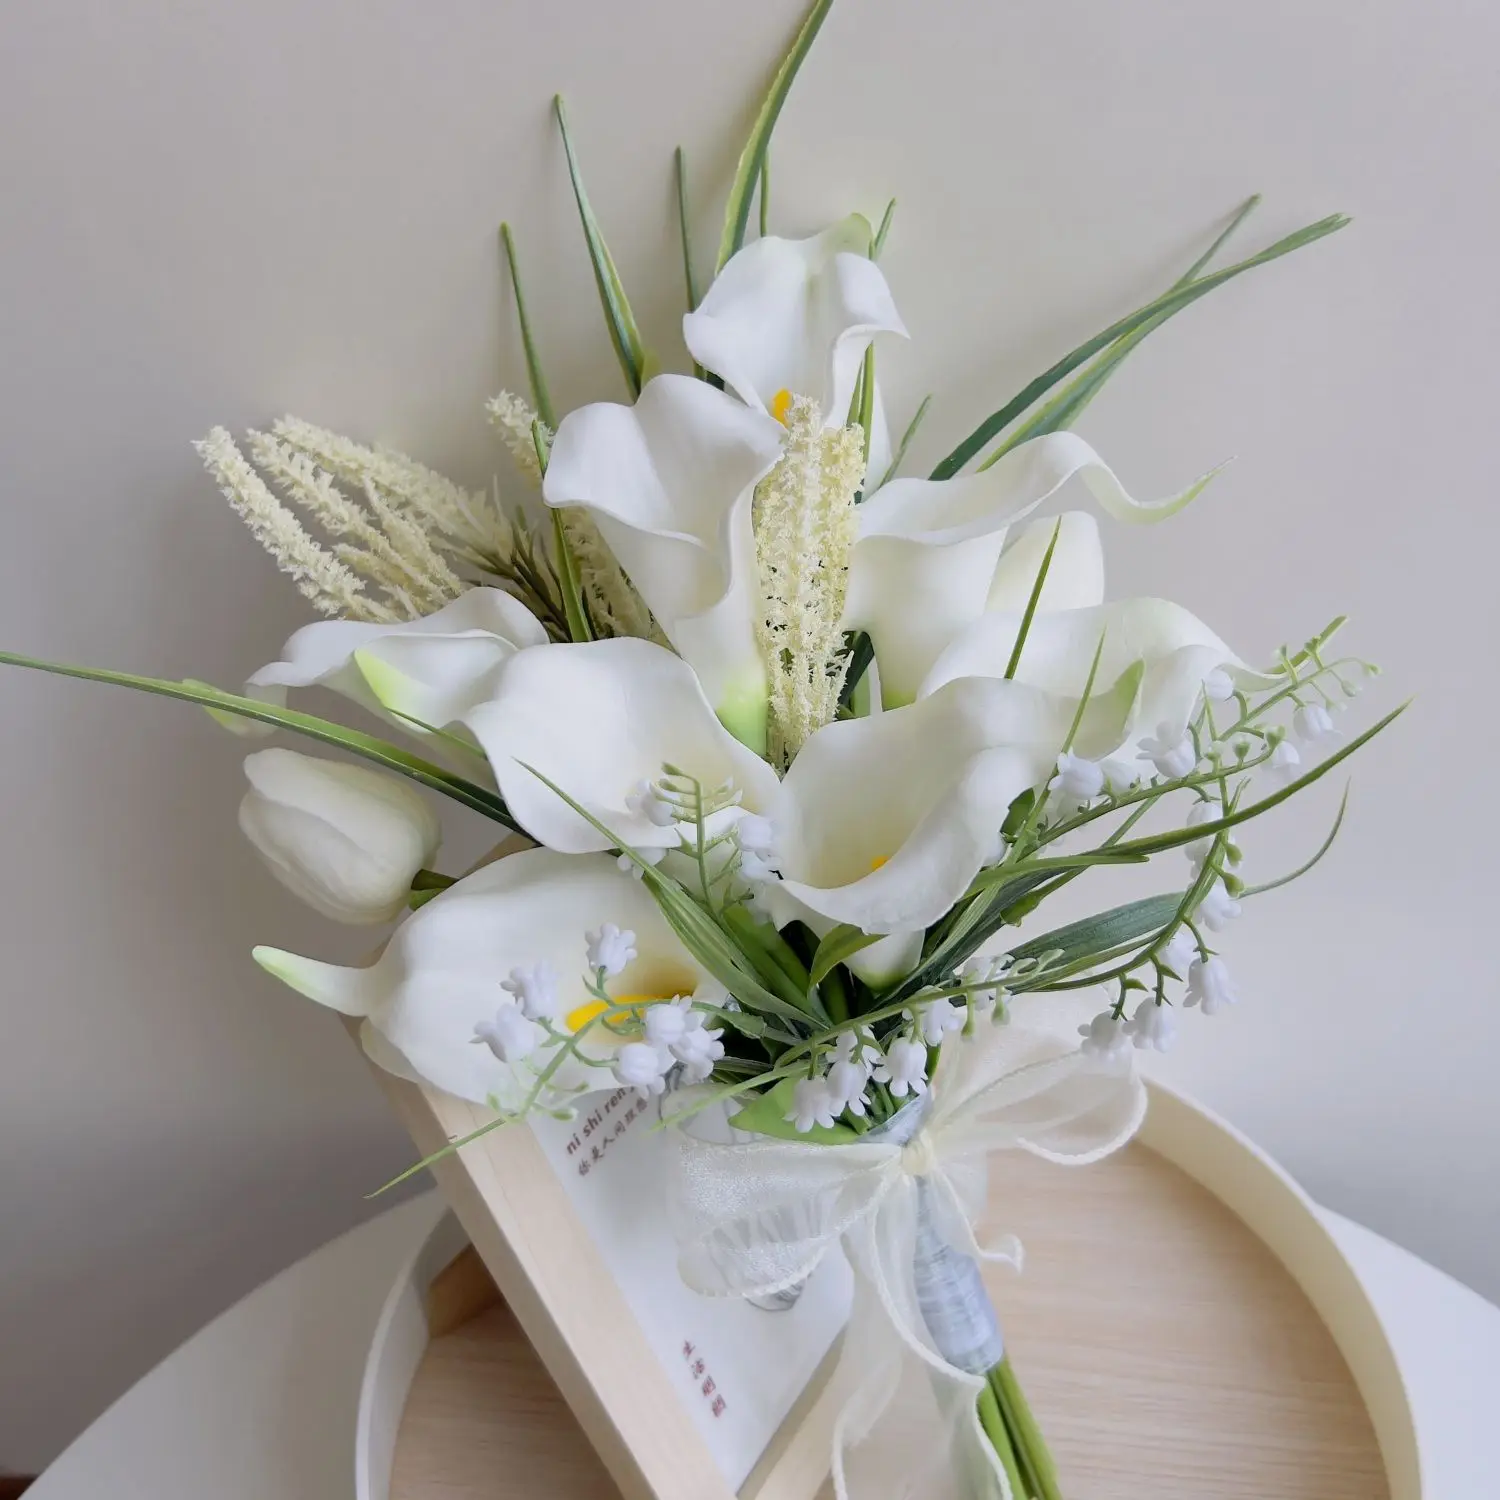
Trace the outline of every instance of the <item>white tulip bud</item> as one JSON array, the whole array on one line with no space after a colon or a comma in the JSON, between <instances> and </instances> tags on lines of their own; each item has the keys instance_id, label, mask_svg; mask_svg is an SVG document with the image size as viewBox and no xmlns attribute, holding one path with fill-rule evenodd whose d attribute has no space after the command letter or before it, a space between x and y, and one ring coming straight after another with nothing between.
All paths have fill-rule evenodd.
<instances>
[{"instance_id":1,"label":"white tulip bud","mask_svg":"<svg viewBox=\"0 0 1500 1500\"><path fill-rule=\"evenodd\" d=\"M316 758L276 747L248 755L244 767L251 786L239 806L239 826L279 881L322 915L349 924L375 924L393 919L405 906L413 877L433 859L442 836L437 816L415 789L399 778L365 767Z\"/></svg>"}]
</instances>

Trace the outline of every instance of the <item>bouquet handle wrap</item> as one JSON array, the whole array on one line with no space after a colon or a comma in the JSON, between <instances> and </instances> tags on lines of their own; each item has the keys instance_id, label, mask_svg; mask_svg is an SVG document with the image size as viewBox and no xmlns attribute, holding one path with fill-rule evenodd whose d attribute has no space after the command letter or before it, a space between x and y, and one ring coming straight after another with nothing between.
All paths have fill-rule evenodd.
<instances>
[{"instance_id":1,"label":"bouquet handle wrap","mask_svg":"<svg viewBox=\"0 0 1500 1500\"><path fill-rule=\"evenodd\" d=\"M809 1277L825 1255L841 1243L855 1271L855 1296L834 1381L838 1400L831 1464L837 1500L972 1500L977 1495L1013 1500L1013 1491L980 1424L976 1404L988 1371L1004 1354L998 1323L980 1274L981 1262L1000 1261L1020 1269L1022 1248L1012 1235L979 1239L987 1198L987 1159L994 1150L1020 1149L1064 1165L1094 1162L1130 1140L1145 1113L1145 1089L1131 1065L1089 1058L1047 1034L1006 1025L946 1044L929 1093L856 1142L832 1145L761 1137L723 1145L678 1129L673 1207L681 1271L687 1283L705 1294L754 1298L785 1291Z\"/></svg>"}]
</instances>

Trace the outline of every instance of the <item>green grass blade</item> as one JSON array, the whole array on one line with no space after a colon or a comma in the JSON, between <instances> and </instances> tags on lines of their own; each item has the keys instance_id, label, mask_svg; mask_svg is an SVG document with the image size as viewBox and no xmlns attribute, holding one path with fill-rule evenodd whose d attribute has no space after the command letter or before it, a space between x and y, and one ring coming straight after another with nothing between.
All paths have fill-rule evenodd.
<instances>
[{"instance_id":1,"label":"green grass blade","mask_svg":"<svg viewBox=\"0 0 1500 1500\"><path fill-rule=\"evenodd\" d=\"M1350 787L1346 784L1335 820L1329 832L1317 850L1310 858L1290 872L1273 880L1245 889L1239 893L1242 899L1262 894L1289 884L1311 871L1331 849L1339 833L1346 814Z\"/></svg>"},{"instance_id":2,"label":"green grass blade","mask_svg":"<svg viewBox=\"0 0 1500 1500\"><path fill-rule=\"evenodd\" d=\"M747 232L752 202L775 124L798 72L832 6L833 0L814 0L789 50L777 70L741 153L728 197L717 262L719 271L741 247Z\"/></svg>"},{"instance_id":3,"label":"green grass blade","mask_svg":"<svg viewBox=\"0 0 1500 1500\"><path fill-rule=\"evenodd\" d=\"M896 201L893 197L888 203L870 247L869 258L873 261L877 261L884 247L892 222L896 205Z\"/></svg>"},{"instance_id":4,"label":"green grass blade","mask_svg":"<svg viewBox=\"0 0 1500 1500\"><path fill-rule=\"evenodd\" d=\"M932 470L932 479L949 479L1050 390L1101 351L1155 319L1165 320L1201 297L1247 271L1270 262L1338 231L1351 222L1345 215L1335 214L1297 231L1252 256L1219 271L1174 288L1086 341L1029 383L1011 401L990 416Z\"/></svg>"},{"instance_id":5,"label":"green grass blade","mask_svg":"<svg viewBox=\"0 0 1500 1500\"><path fill-rule=\"evenodd\" d=\"M1060 952L1063 956L1058 962L1059 967L1076 963L1095 955L1106 953L1123 944L1130 944L1162 928L1175 917L1183 897L1182 891L1140 899L1055 929L1015 946L1010 952L1014 960L1036 958L1047 952Z\"/></svg>"},{"instance_id":6,"label":"green grass blade","mask_svg":"<svg viewBox=\"0 0 1500 1500\"><path fill-rule=\"evenodd\" d=\"M1215 835L1263 814L1319 780L1392 724L1411 705L1409 699L1310 770L1273 793L1222 817L1187 828L1125 842L1114 846L1118 852L1155 854Z\"/></svg>"},{"instance_id":7,"label":"green grass blade","mask_svg":"<svg viewBox=\"0 0 1500 1500\"><path fill-rule=\"evenodd\" d=\"M1070 428L1127 357L1173 314L1160 314L1101 352L1035 413L986 456L979 469L987 469L1014 448L1041 435ZM1174 291L1191 284L1259 203L1259 195L1254 195L1241 207L1229 224L1170 290Z\"/></svg>"},{"instance_id":8,"label":"green grass blade","mask_svg":"<svg viewBox=\"0 0 1500 1500\"><path fill-rule=\"evenodd\" d=\"M258 721L332 745L425 785L516 831L521 831L498 794L386 741L321 718L193 682L167 680L107 670L55 663L0 651L0 664L119 686L196 704L214 712Z\"/></svg>"},{"instance_id":9,"label":"green grass blade","mask_svg":"<svg viewBox=\"0 0 1500 1500\"><path fill-rule=\"evenodd\" d=\"M1013 679L1018 668L1026 640L1029 634L1060 535L1062 520L1059 516L1042 559L1024 610L1014 645L1004 673L1005 680Z\"/></svg>"},{"instance_id":10,"label":"green grass blade","mask_svg":"<svg viewBox=\"0 0 1500 1500\"><path fill-rule=\"evenodd\" d=\"M699 302L699 297L692 257L690 223L687 192L685 155L681 146L674 151L674 165L680 241L683 265L685 297L689 313L695 311Z\"/></svg>"},{"instance_id":11,"label":"green grass blade","mask_svg":"<svg viewBox=\"0 0 1500 1500\"><path fill-rule=\"evenodd\" d=\"M618 272L602 235L585 190L568 125L565 104L561 95L556 95L554 105L571 180L606 322L620 364L633 397L639 395L645 377L646 353Z\"/></svg>"},{"instance_id":12,"label":"green grass blade","mask_svg":"<svg viewBox=\"0 0 1500 1500\"><path fill-rule=\"evenodd\" d=\"M867 947L880 940L880 934L868 934L850 924L840 924L830 930L820 941L812 959L809 978L813 985L820 983L834 968Z\"/></svg>"},{"instance_id":13,"label":"green grass blade","mask_svg":"<svg viewBox=\"0 0 1500 1500\"><path fill-rule=\"evenodd\" d=\"M758 234L763 238L768 235L769 215L769 177L770 157L768 149L762 158L759 177L758 198Z\"/></svg>"},{"instance_id":14,"label":"green grass blade","mask_svg":"<svg viewBox=\"0 0 1500 1500\"><path fill-rule=\"evenodd\" d=\"M595 639L584 602L577 564L567 537L562 508L551 507L558 580L570 639L574 642L586 642ZM533 422L532 433L540 471L545 477L550 455L549 442L540 422Z\"/></svg>"},{"instance_id":15,"label":"green grass blade","mask_svg":"<svg viewBox=\"0 0 1500 1500\"><path fill-rule=\"evenodd\" d=\"M880 487L889 482L897 473L906 456L908 449L930 406L933 396L929 393L923 399L902 436L889 466L880 481Z\"/></svg>"},{"instance_id":16,"label":"green grass blade","mask_svg":"<svg viewBox=\"0 0 1500 1500\"><path fill-rule=\"evenodd\" d=\"M536 347L523 290L513 236L509 224L501 223L500 233L508 267L528 371L528 375L534 408L551 431L556 429L556 418Z\"/></svg>"}]
</instances>

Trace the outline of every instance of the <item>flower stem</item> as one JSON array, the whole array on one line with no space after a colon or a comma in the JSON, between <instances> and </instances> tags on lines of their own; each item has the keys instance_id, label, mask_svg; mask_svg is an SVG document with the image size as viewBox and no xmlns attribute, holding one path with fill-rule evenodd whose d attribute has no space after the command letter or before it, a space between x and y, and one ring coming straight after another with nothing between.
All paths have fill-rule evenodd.
<instances>
[{"instance_id":1,"label":"flower stem","mask_svg":"<svg viewBox=\"0 0 1500 1500\"><path fill-rule=\"evenodd\" d=\"M987 1383L978 1396L978 1412L981 1425L992 1446L1007 1477L1016 1500L1024 1500L1026 1494L1017 1464L1016 1455L992 1385Z\"/></svg>"},{"instance_id":2,"label":"flower stem","mask_svg":"<svg viewBox=\"0 0 1500 1500\"><path fill-rule=\"evenodd\" d=\"M1008 1355L989 1372L988 1383L1014 1449L1026 1486L1022 1492L1035 1500L1063 1500L1050 1451L1020 1386Z\"/></svg>"}]
</instances>

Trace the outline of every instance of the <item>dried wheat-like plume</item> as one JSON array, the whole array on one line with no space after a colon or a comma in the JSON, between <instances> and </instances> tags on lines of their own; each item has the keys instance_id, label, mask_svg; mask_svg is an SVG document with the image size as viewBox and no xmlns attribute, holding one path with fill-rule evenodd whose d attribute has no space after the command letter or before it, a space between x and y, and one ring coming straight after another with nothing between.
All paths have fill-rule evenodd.
<instances>
[{"instance_id":1,"label":"dried wheat-like plume","mask_svg":"<svg viewBox=\"0 0 1500 1500\"><path fill-rule=\"evenodd\" d=\"M389 604L367 595L359 578L347 565L320 546L281 503L239 451L228 431L218 426L194 446L227 499L263 547L294 580L300 592L324 615L358 620L388 622L404 616Z\"/></svg>"},{"instance_id":2,"label":"dried wheat-like plume","mask_svg":"<svg viewBox=\"0 0 1500 1500\"><path fill-rule=\"evenodd\" d=\"M273 424L273 435L289 448L300 451L335 479L345 481L367 494L371 488L396 509L410 516L435 548L452 559L492 571L495 563L507 560L513 540L512 526L494 498L483 491L470 492L406 455L388 449L368 447L289 415Z\"/></svg>"},{"instance_id":3,"label":"dried wheat-like plume","mask_svg":"<svg viewBox=\"0 0 1500 1500\"><path fill-rule=\"evenodd\" d=\"M770 680L770 754L773 764L787 765L813 732L834 719L848 662L840 622L846 597L848 560L856 535L855 498L864 469L863 437L859 428L824 429L817 404L805 398L793 397L785 417L788 434L783 458L755 490L753 509L758 568L765 606L756 631Z\"/></svg>"},{"instance_id":4,"label":"dried wheat-like plume","mask_svg":"<svg viewBox=\"0 0 1500 1500\"><path fill-rule=\"evenodd\" d=\"M592 517L583 508L567 507L562 510L563 531L577 569L586 607L597 633L616 636L659 637L647 608L612 554ZM538 431L547 444L552 437L529 404L509 391L502 391L485 405L488 415L521 473L539 487L542 477L536 442Z\"/></svg>"}]
</instances>

